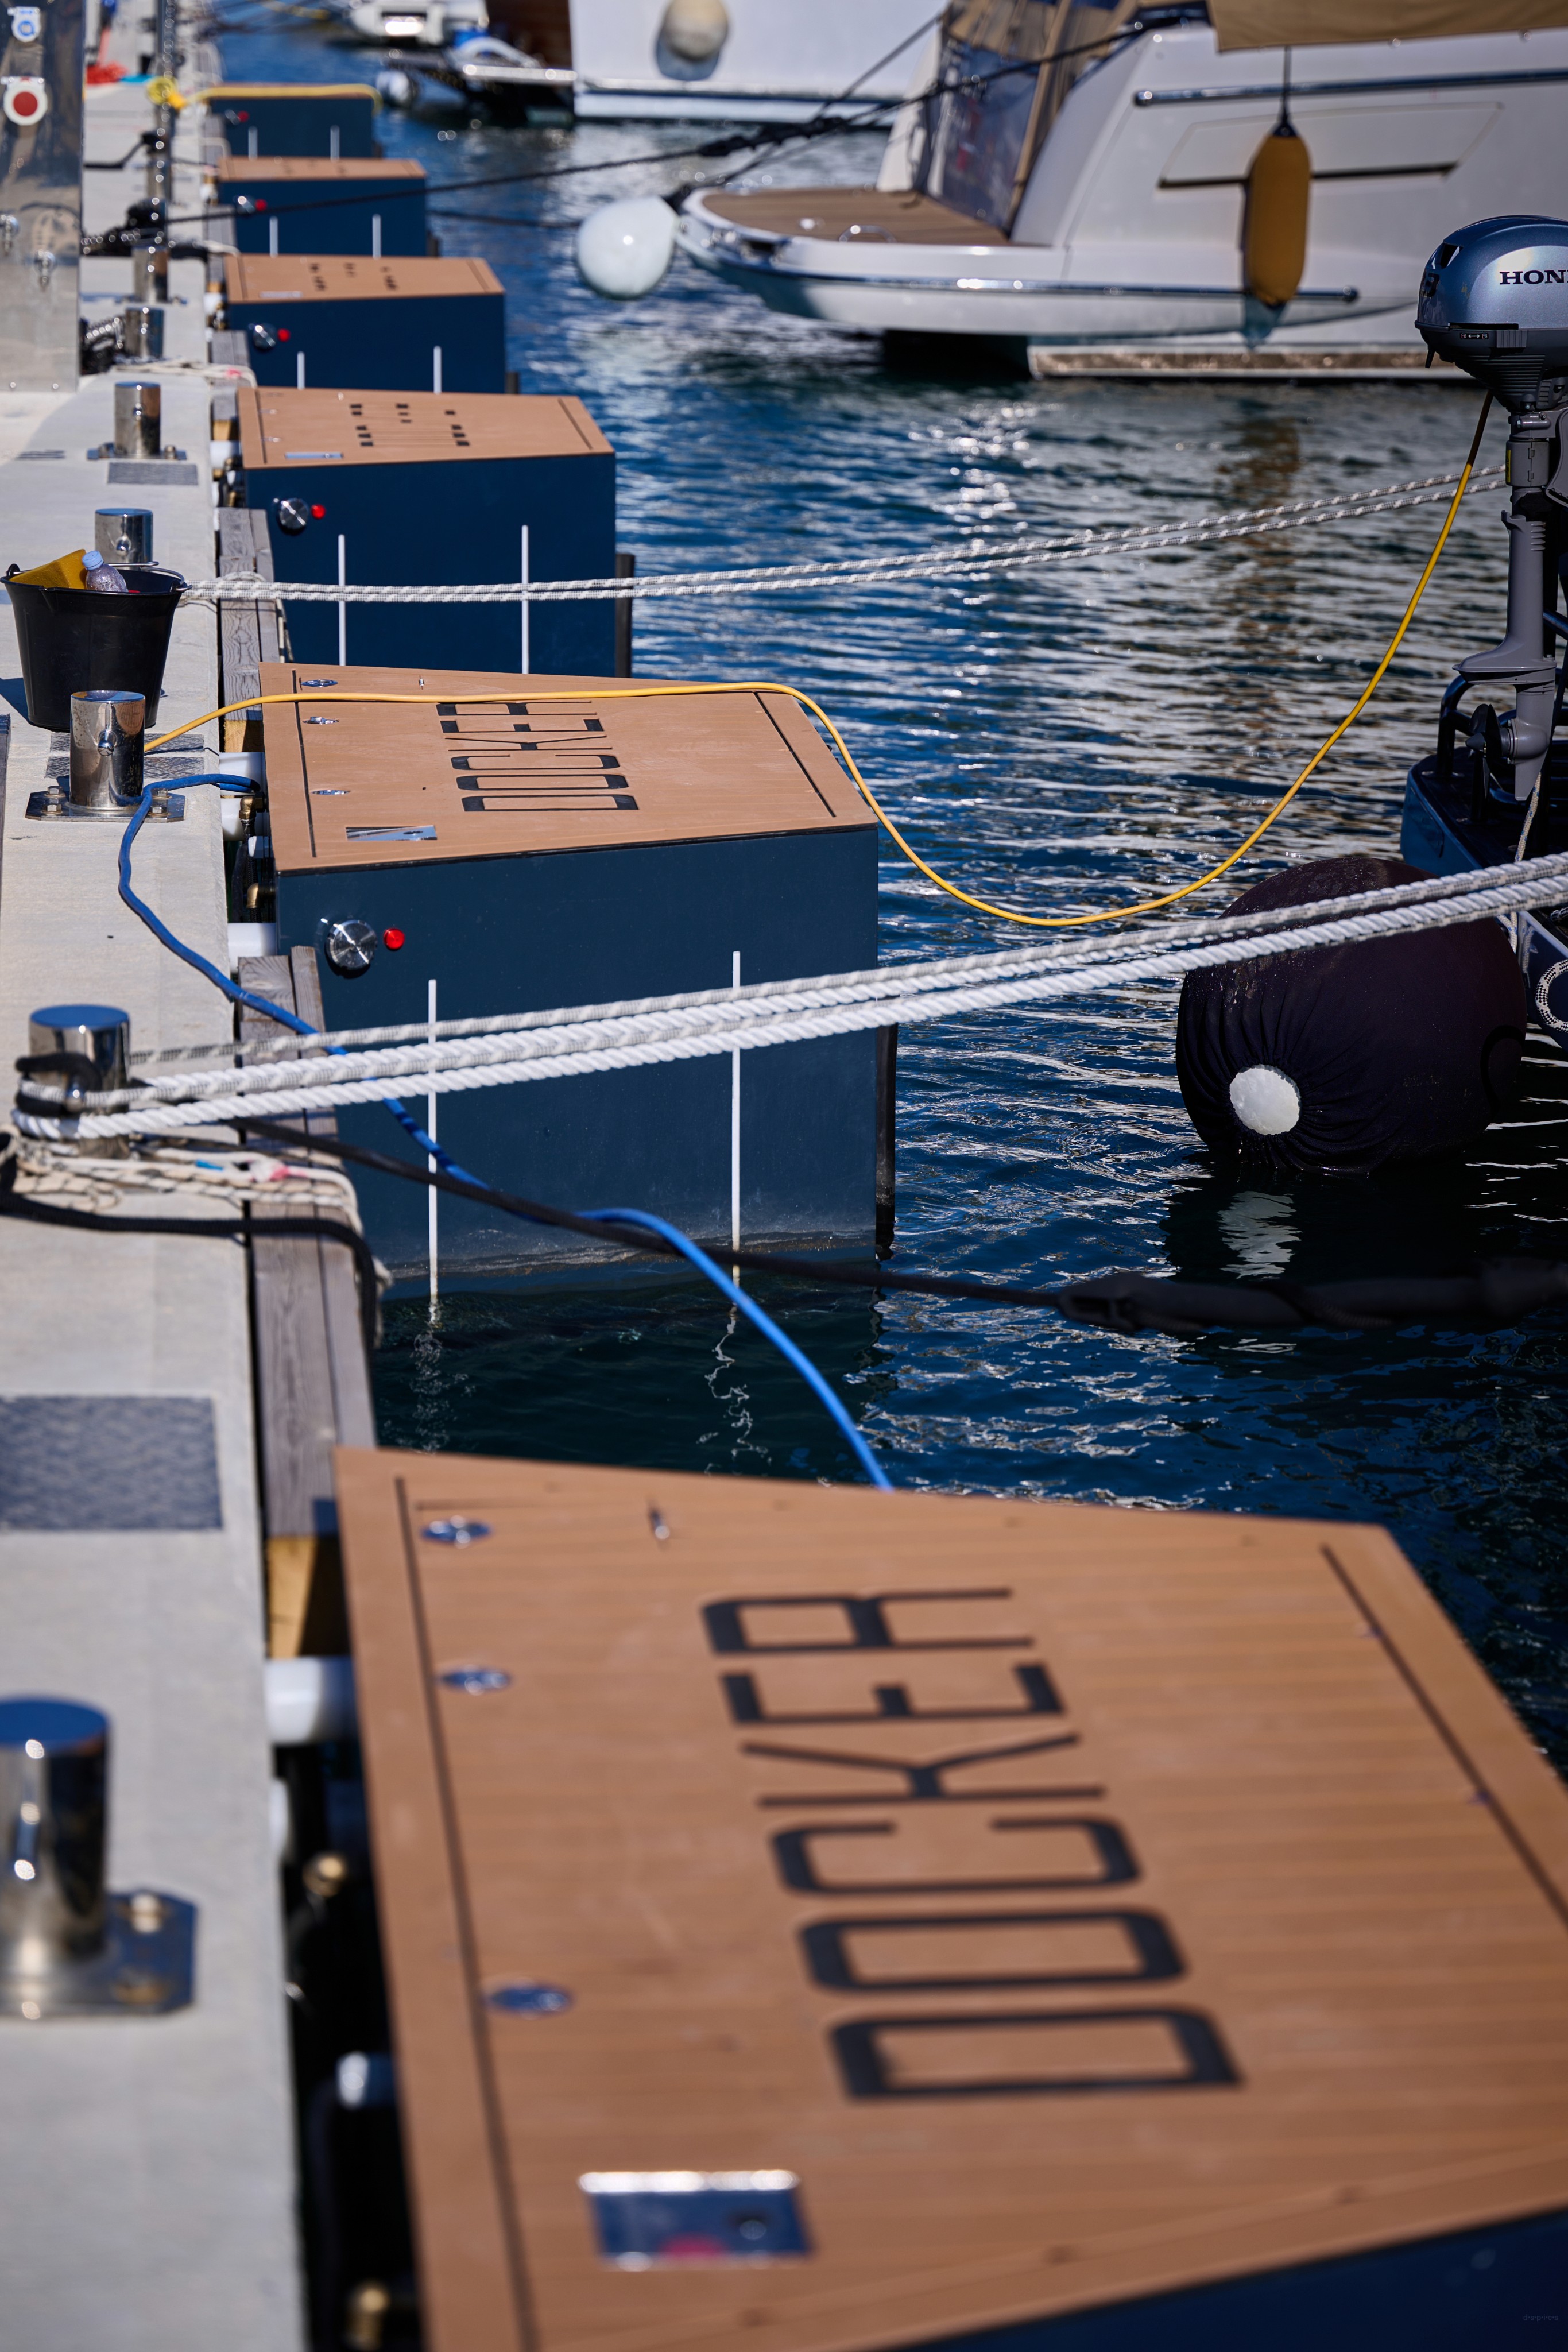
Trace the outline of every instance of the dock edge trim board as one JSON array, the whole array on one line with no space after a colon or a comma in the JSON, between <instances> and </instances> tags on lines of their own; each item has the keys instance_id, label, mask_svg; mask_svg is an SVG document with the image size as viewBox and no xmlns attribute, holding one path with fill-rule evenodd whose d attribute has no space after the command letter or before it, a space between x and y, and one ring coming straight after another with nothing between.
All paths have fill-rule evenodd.
<instances>
[{"instance_id":1,"label":"dock edge trim board","mask_svg":"<svg viewBox=\"0 0 1568 2352\"><path fill-rule=\"evenodd\" d=\"M1389 1538L1375 1528L350 1450L336 1461L376 1873L431 2352L884 2352L1568 2209L1568 1796ZM745 2223L777 2258L747 2261L701 2234L635 2237L660 2196L699 2191L719 2213L726 2184L752 2189Z\"/></svg>"}]
</instances>

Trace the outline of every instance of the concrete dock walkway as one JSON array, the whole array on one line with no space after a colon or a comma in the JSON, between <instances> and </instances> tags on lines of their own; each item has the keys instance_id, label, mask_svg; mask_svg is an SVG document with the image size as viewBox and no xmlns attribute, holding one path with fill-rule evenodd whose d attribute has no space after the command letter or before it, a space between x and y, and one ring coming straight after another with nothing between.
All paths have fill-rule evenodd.
<instances>
[{"instance_id":1,"label":"concrete dock walkway","mask_svg":"<svg viewBox=\"0 0 1568 2352\"><path fill-rule=\"evenodd\" d=\"M300 2341L288 2056L262 1674L265 1629L246 1256L235 1240L54 1231L0 1218L0 1588L5 1604L5 1691L50 1693L102 1708L112 1723L109 1885L165 1891L197 1906L194 2002L167 2016L2 2023L12 2166L0 2228L7 2342L61 2352L291 2352ZM232 1035L232 1011L210 983L164 950L117 897L118 824L29 822L27 800L62 763L65 743L27 722L11 612L0 608L0 677L9 718L0 893L0 1038L7 1085L35 1007L70 1000L117 1005L131 1015L132 1048L166 1048ZM0 390L0 561L27 566L93 543L93 509L117 502L153 510L156 560L194 580L215 570L203 265L172 265L167 346L162 381L165 441L187 454L150 467L88 457L112 436L112 374L57 394ZM136 847L137 886L178 935L228 969L219 794L188 793L183 824L147 825ZM198 716L218 701L216 625L210 610L186 607L176 620L159 727ZM88 90L87 156L120 156L151 120L144 85ZM144 189L141 160L123 171L86 174L89 229L115 221ZM131 294L129 260L85 261L81 309L89 323ZM180 126L173 210L195 210L199 109ZM190 740L215 754L219 732L209 724Z\"/></svg>"}]
</instances>

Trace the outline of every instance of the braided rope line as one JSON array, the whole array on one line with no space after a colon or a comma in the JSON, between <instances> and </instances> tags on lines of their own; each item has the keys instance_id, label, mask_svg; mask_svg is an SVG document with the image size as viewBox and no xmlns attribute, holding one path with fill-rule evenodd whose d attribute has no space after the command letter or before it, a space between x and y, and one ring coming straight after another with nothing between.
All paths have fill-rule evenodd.
<instances>
[{"instance_id":1,"label":"braided rope line","mask_svg":"<svg viewBox=\"0 0 1568 2352\"><path fill-rule=\"evenodd\" d=\"M423 586L274 582L248 572L193 584L185 591L182 603L256 602L269 599L327 604L440 604L611 600L643 601L789 592L808 588L977 579L1118 554L1146 554L1441 503L1459 478L1453 473L1337 498L1304 500L1276 508L1234 510L1185 524L1130 526L1117 530L1089 530L1051 539L1020 541L1008 547L980 546L963 553L929 551L833 562L544 583L512 582ZM1467 495L1501 480L1504 469L1500 466L1475 471Z\"/></svg>"},{"instance_id":2,"label":"braided rope line","mask_svg":"<svg viewBox=\"0 0 1568 2352\"><path fill-rule=\"evenodd\" d=\"M1237 961L1235 935L1064 969L1033 970L1018 978L984 980L923 995L844 991L850 1002L783 1013L769 1001L603 1021L564 1024L506 1036L346 1056L319 1065L316 1081L279 1087L276 1066L190 1080L191 1097L58 1119L17 1110L15 1124L26 1135L93 1137L164 1131L386 1100L415 1075L426 1093L472 1091L499 1085L612 1071L851 1034L884 1025L894 1003L902 1021L923 1021L1099 992L1134 982L1174 978ZM1492 868L1511 878L1499 883L1479 875L1476 888L1448 898L1325 920L1292 921L1248 943L1247 961L1406 932L1432 929L1552 901L1563 885L1562 870L1519 876L1514 868ZM1561 869L1568 859L1538 862Z\"/></svg>"},{"instance_id":3,"label":"braided rope line","mask_svg":"<svg viewBox=\"0 0 1568 2352\"><path fill-rule=\"evenodd\" d=\"M126 1159L87 1159L65 1142L18 1133L11 1137L6 1156L16 1163L15 1190L18 1196L110 1213L145 1205L150 1199L199 1200L232 1208L246 1206L326 1212L362 1232L357 1192L344 1171L326 1164L304 1170L265 1152L227 1153L221 1164L194 1152L168 1146L148 1146Z\"/></svg>"},{"instance_id":4,"label":"braided rope line","mask_svg":"<svg viewBox=\"0 0 1568 2352\"><path fill-rule=\"evenodd\" d=\"M1080 935L1038 945L871 967L855 971L507 1014L340 1030L244 1049L244 1067L253 1070L317 1054L337 1055L349 1047L433 1043L713 1007L730 1014L761 1003L778 1011L810 1010L873 996L893 1003L971 980L1121 962L1147 951L1140 934ZM1485 877L1482 869L1319 901L1317 908L1338 919L1469 897ZM1311 906L1186 919L1161 926L1160 940L1166 950L1216 938L1230 942L1316 918ZM234 1045L225 1042L207 1048L222 1070L150 1078L133 1098L145 1100L147 1092L182 1093L198 1075L219 1084L234 1075ZM1568 889L1568 852L1531 861L1531 876L1545 884L1559 881ZM187 1046L177 1051L187 1064L204 1049Z\"/></svg>"}]
</instances>

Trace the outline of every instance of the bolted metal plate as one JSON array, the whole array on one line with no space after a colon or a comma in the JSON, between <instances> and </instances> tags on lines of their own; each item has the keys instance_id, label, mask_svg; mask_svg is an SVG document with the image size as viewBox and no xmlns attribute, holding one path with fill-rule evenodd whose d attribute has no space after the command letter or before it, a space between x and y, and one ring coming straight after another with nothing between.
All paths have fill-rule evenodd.
<instances>
[{"instance_id":1,"label":"bolted metal plate","mask_svg":"<svg viewBox=\"0 0 1568 2352\"><path fill-rule=\"evenodd\" d=\"M193 1996L193 1968L196 1909L193 1904L162 1893L140 1890L110 1896L104 1951L78 1965L54 1968L46 1977L0 1977L0 2016L32 2023L57 2017L94 2015L152 2016L191 2005Z\"/></svg>"}]
</instances>

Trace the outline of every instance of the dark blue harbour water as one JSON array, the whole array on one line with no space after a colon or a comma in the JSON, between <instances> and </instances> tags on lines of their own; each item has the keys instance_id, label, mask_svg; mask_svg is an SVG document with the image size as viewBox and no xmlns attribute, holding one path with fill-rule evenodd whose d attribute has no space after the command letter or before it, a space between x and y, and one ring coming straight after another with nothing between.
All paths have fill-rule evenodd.
<instances>
[{"instance_id":1,"label":"dark blue harbour water","mask_svg":"<svg viewBox=\"0 0 1568 2352\"><path fill-rule=\"evenodd\" d=\"M637 608L640 675L779 677L821 699L924 855L967 888L1042 913L1104 908L1193 877L1241 838L1348 706L1383 650L1441 520L1430 508L1317 532L955 588ZM1441 388L1032 386L997 362L892 363L877 341L774 317L681 264L660 296L617 310L587 294L570 267L570 226L609 195L669 189L695 165L677 163L432 197L447 252L484 255L508 288L511 354L526 389L579 392L619 451L622 539L645 569L791 561L1249 506L1453 469L1470 437L1473 400ZM1026 1311L760 1285L758 1294L839 1386L898 1485L1379 1520L1390 1528L1558 1761L1568 1761L1568 1584L1563 1536L1568 1318L1489 1336L1111 1338ZM1067 1006L906 1029L900 1052L898 1264L1045 1284L1119 1266L1205 1277L1433 1269L1485 1252L1568 1255L1568 1066L1536 1040L1520 1110L1459 1162L1354 1183L1238 1184L1213 1170L1185 1117L1173 1071L1175 988L1161 985ZM795 1376L701 1286L651 1274L528 1297L475 1296L392 1307L378 1374L382 1437L392 1444L833 1479L852 1473L844 1447ZM1456 657L1500 634L1504 536L1492 496L1462 516L1406 648L1371 710L1239 876L1352 849L1396 851L1405 767L1432 739L1437 698ZM643 154L688 143L674 127L486 130L452 115L382 119L388 151L420 157L436 182ZM883 958L999 945L1001 928L935 894L889 849L883 866ZM230 76L371 76L374 58L304 34L225 41ZM881 142L843 136L776 161L756 181L870 178Z\"/></svg>"}]
</instances>

